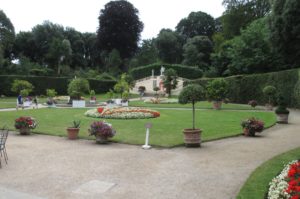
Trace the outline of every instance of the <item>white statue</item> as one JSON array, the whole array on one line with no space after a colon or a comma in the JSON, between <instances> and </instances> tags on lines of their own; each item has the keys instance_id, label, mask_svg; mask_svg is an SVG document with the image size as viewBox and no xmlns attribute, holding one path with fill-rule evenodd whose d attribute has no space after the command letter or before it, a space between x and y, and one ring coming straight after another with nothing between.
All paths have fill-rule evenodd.
<instances>
[{"instance_id":1,"label":"white statue","mask_svg":"<svg viewBox=\"0 0 300 199\"><path fill-rule=\"evenodd\" d=\"M152 77L154 77L154 69L152 69Z\"/></svg>"},{"instance_id":2,"label":"white statue","mask_svg":"<svg viewBox=\"0 0 300 199\"><path fill-rule=\"evenodd\" d=\"M165 70L165 69L162 65L160 70L161 74L159 75L163 76L163 74Z\"/></svg>"}]
</instances>

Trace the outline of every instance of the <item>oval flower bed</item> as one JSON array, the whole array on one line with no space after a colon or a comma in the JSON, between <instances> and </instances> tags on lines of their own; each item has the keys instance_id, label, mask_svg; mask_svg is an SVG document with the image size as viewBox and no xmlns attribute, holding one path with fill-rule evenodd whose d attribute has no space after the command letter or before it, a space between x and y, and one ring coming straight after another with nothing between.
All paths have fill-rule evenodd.
<instances>
[{"instance_id":1,"label":"oval flower bed","mask_svg":"<svg viewBox=\"0 0 300 199\"><path fill-rule=\"evenodd\" d=\"M293 161L288 164L277 177L276 177L271 181L268 193L268 199L300 199L300 160L296 160L298 161Z\"/></svg>"},{"instance_id":2,"label":"oval flower bed","mask_svg":"<svg viewBox=\"0 0 300 199\"><path fill-rule=\"evenodd\" d=\"M160 116L160 113L156 111L149 109L140 108L126 107L118 107L108 108L98 107L100 108L88 110L85 114L86 116L91 117L99 118L114 119L140 119L151 118L155 118Z\"/></svg>"}]
</instances>

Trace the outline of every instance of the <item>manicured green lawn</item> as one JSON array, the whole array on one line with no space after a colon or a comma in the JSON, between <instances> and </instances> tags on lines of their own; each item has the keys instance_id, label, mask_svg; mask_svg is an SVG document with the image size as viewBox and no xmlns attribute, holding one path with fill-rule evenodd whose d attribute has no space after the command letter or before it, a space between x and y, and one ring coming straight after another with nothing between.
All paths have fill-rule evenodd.
<instances>
[{"instance_id":1,"label":"manicured green lawn","mask_svg":"<svg viewBox=\"0 0 300 199\"><path fill-rule=\"evenodd\" d=\"M237 197L237 199L261 199L265 198L265 195L268 191L269 182L280 173L286 164L293 160L296 160L300 158L300 148L298 148L291 151L287 152L275 157L268 161L263 164L254 171L248 179L240 191Z\"/></svg>"},{"instance_id":2,"label":"manicured green lawn","mask_svg":"<svg viewBox=\"0 0 300 199\"><path fill-rule=\"evenodd\" d=\"M156 107L175 108L191 108L192 106L192 104L187 104L183 105L178 103L164 104L162 103L160 104L146 103L142 101L130 101L129 104L130 106L145 107ZM230 103L226 104L223 103L222 105L222 109L227 110L225 109L232 110L261 110L260 108L256 107L255 109L253 108L249 105L238 104L234 104ZM196 104L196 108L203 109L212 109L212 103L207 101L202 101L197 103Z\"/></svg>"},{"instance_id":3,"label":"manicured green lawn","mask_svg":"<svg viewBox=\"0 0 300 199\"><path fill-rule=\"evenodd\" d=\"M106 121L112 124L118 134L112 139L115 141L133 144L143 144L145 137L145 130L144 125L149 122L153 123L153 127L150 131L150 144L158 146L170 147L183 144L183 139L182 130L185 128L191 128L192 116L192 110L158 110L162 115L158 118L150 119L128 120L119 120L107 119ZM97 120L96 118L90 118L83 115L87 109L55 109L47 108L45 109L16 111L6 112L0 112L0 126L7 125L10 129L14 129L14 120L20 116L31 116L36 118L39 124L37 128L33 130L38 133L65 136L66 134L66 127L70 126L71 122L74 120L81 120L82 126L80 132L80 137L94 139L88 136L88 129L91 122ZM238 135L241 133L241 128L240 124L241 120L254 116L265 121L267 127L275 123L275 115L271 112L234 111L196 110L196 126L203 130L202 138L205 141L228 137Z\"/></svg>"}]
</instances>

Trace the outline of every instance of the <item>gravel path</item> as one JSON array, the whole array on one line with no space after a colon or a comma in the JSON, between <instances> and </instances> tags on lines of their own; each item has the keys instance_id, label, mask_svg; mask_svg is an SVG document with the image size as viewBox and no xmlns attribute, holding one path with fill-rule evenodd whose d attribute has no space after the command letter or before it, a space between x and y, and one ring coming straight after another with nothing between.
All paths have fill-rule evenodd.
<instances>
[{"instance_id":1,"label":"gravel path","mask_svg":"<svg viewBox=\"0 0 300 199\"><path fill-rule=\"evenodd\" d=\"M52 199L85 198L134 199L139 198L150 199L197 199L229 199L234 198L245 181L252 171L264 162L276 155L300 146L299 132L300 128L300 112L293 110L290 115L290 125L277 125L263 132L260 137L252 138L238 137L203 143L202 148L188 149L182 147L171 149L158 149L144 150L139 146L134 146L114 143L107 145L96 145L94 141L84 140L69 141L65 138L39 135L23 136L13 133L8 136L7 149L9 160L8 165L4 164L0 172L0 199L48 198Z\"/></svg>"}]
</instances>

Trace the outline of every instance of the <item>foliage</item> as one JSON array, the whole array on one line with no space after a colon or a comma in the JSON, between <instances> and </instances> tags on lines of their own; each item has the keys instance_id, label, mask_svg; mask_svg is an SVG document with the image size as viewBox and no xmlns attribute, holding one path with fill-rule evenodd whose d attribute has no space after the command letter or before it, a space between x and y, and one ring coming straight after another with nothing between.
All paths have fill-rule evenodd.
<instances>
[{"instance_id":1,"label":"foliage","mask_svg":"<svg viewBox=\"0 0 300 199\"><path fill-rule=\"evenodd\" d=\"M182 36L185 41L190 38L201 35L202 36L206 36L210 38L212 37L212 36L215 31L215 22L214 18L210 15L206 13L199 11L197 12L191 12L188 16L188 17L183 19L177 24L176 28L176 32L177 32Z\"/></svg>"},{"instance_id":2,"label":"foliage","mask_svg":"<svg viewBox=\"0 0 300 199\"><path fill-rule=\"evenodd\" d=\"M34 118L26 116L21 116L23 117L20 117L16 119L15 120L15 125L14 125L16 129L27 128L32 129L36 128L37 124L36 120Z\"/></svg>"},{"instance_id":3,"label":"foliage","mask_svg":"<svg viewBox=\"0 0 300 199\"><path fill-rule=\"evenodd\" d=\"M273 86L277 89L277 93L281 93L286 98L288 107L300 108L300 70L296 69L283 71L260 74L246 75L233 76L225 78L229 85L229 91L227 96L231 102L236 103L240 103L247 104L250 100L255 99L261 104L268 103L268 100L263 93L263 88L269 85ZM206 79L200 79L196 80L186 81L185 84L189 84L194 83L199 84L205 87L212 79Z\"/></svg>"},{"instance_id":4,"label":"foliage","mask_svg":"<svg viewBox=\"0 0 300 199\"><path fill-rule=\"evenodd\" d=\"M248 102L248 106L249 105L254 108L258 105L257 101L255 100L251 100Z\"/></svg>"},{"instance_id":5,"label":"foliage","mask_svg":"<svg viewBox=\"0 0 300 199\"><path fill-rule=\"evenodd\" d=\"M163 85L166 90L166 92L169 96L170 98L171 94L171 90L176 88L178 83L177 78L177 74L175 70L170 68L170 69L165 70L163 78Z\"/></svg>"},{"instance_id":6,"label":"foliage","mask_svg":"<svg viewBox=\"0 0 300 199\"><path fill-rule=\"evenodd\" d=\"M225 38L230 39L234 37L235 36L239 35L241 29L244 28L253 21L257 19L265 16L269 13L270 9L270 5L268 0L223 0L223 4L226 8L221 20L222 20L223 33L225 37Z\"/></svg>"},{"instance_id":7,"label":"foliage","mask_svg":"<svg viewBox=\"0 0 300 199\"><path fill-rule=\"evenodd\" d=\"M114 49L108 54L106 59L104 59L105 69L108 72L115 75L119 74L120 72L122 61L119 51L115 49ZM103 54L102 56L104 56Z\"/></svg>"},{"instance_id":8,"label":"foliage","mask_svg":"<svg viewBox=\"0 0 300 199\"><path fill-rule=\"evenodd\" d=\"M213 45L209 38L206 36L196 36L187 40L187 42L183 47L184 52L183 53L184 58L183 63L184 65L197 66L201 69L206 69L209 64L210 66L210 53L211 55L213 49Z\"/></svg>"},{"instance_id":9,"label":"foliage","mask_svg":"<svg viewBox=\"0 0 300 199\"><path fill-rule=\"evenodd\" d=\"M76 99L80 99L80 97L86 93L88 93L90 89L89 82L85 79L80 78L76 78L71 81L68 86L68 93L72 98Z\"/></svg>"},{"instance_id":10,"label":"foliage","mask_svg":"<svg viewBox=\"0 0 300 199\"><path fill-rule=\"evenodd\" d=\"M223 79L214 79L213 81L209 82L206 88L206 95L209 100L217 101L221 101L226 98L228 91L228 86L229 86L227 81Z\"/></svg>"},{"instance_id":11,"label":"foliage","mask_svg":"<svg viewBox=\"0 0 300 199\"><path fill-rule=\"evenodd\" d=\"M195 129L195 103L203 99L204 97L204 92L203 88L199 85L193 84L191 84L187 86L183 88L183 89L180 93L178 99L179 103L182 104L192 103L193 113L193 129Z\"/></svg>"},{"instance_id":12,"label":"foliage","mask_svg":"<svg viewBox=\"0 0 300 199\"><path fill-rule=\"evenodd\" d=\"M234 38L231 42L231 48L228 49L229 53L230 63L228 67L231 74L235 75L236 74L251 73L249 74L256 73L268 72L277 69L273 65L273 58L270 47L269 42L269 31L267 27L267 18L262 18L252 22L249 26L241 31L241 35Z\"/></svg>"},{"instance_id":13,"label":"foliage","mask_svg":"<svg viewBox=\"0 0 300 199\"><path fill-rule=\"evenodd\" d=\"M15 32L14 27L10 20L3 11L4 10L0 10L0 25L1 23L0 30L0 47L2 48L3 52L4 58L8 58L10 61L12 58L12 51L15 38Z\"/></svg>"},{"instance_id":14,"label":"foliage","mask_svg":"<svg viewBox=\"0 0 300 199\"><path fill-rule=\"evenodd\" d=\"M276 94L277 89L273 86L267 85L269 86L264 87L263 90L264 95L268 97L269 104L271 104L273 101L274 103L274 101Z\"/></svg>"},{"instance_id":15,"label":"foliage","mask_svg":"<svg viewBox=\"0 0 300 199\"><path fill-rule=\"evenodd\" d=\"M58 93L54 90L56 89L46 89L46 95L51 98L56 96L57 94Z\"/></svg>"},{"instance_id":16,"label":"foliage","mask_svg":"<svg viewBox=\"0 0 300 199\"><path fill-rule=\"evenodd\" d=\"M128 82L126 80L126 74L124 74L126 73L122 74L120 80L115 84L114 88L114 92L120 94L121 99L124 92L129 92L129 87L130 89Z\"/></svg>"},{"instance_id":17,"label":"foliage","mask_svg":"<svg viewBox=\"0 0 300 199\"><path fill-rule=\"evenodd\" d=\"M247 129L249 132L249 136L255 136L255 133L258 132L262 132L264 128L264 122L253 117L248 119L247 119L241 122L241 124L242 128Z\"/></svg>"},{"instance_id":18,"label":"foliage","mask_svg":"<svg viewBox=\"0 0 300 199\"><path fill-rule=\"evenodd\" d=\"M287 110L287 101L285 97L283 95L279 94L277 98L277 103L278 107L275 109L275 113L278 114L289 114L289 110Z\"/></svg>"},{"instance_id":19,"label":"foliage","mask_svg":"<svg viewBox=\"0 0 300 199\"><path fill-rule=\"evenodd\" d=\"M127 58L132 56L136 52L137 48L137 44L140 38L140 34L143 29L143 23L140 21L138 16L139 12L130 2L121 0L111 1L105 5L105 8L100 11L99 22L99 28L97 32L98 36L99 46L103 52L104 49L109 52L115 49L119 51L122 58Z\"/></svg>"},{"instance_id":20,"label":"foliage","mask_svg":"<svg viewBox=\"0 0 300 199\"><path fill-rule=\"evenodd\" d=\"M80 128L81 121L79 120L75 120L71 123L73 124L68 128Z\"/></svg>"},{"instance_id":21,"label":"foliage","mask_svg":"<svg viewBox=\"0 0 300 199\"><path fill-rule=\"evenodd\" d=\"M11 91L15 92L16 93L20 93L20 91L25 89L29 91L27 92L32 92L34 88L34 86L29 82L25 80L16 80L18 79L14 80L11 86Z\"/></svg>"},{"instance_id":22,"label":"foliage","mask_svg":"<svg viewBox=\"0 0 300 199\"><path fill-rule=\"evenodd\" d=\"M299 67L300 61L300 37L299 39L300 29L299 27L300 21L299 17L300 13L300 2L297 0L273 0L272 11L270 19L270 30L271 36L270 43L271 41L273 51L277 54L278 58L284 63L284 68L288 68Z\"/></svg>"},{"instance_id":23,"label":"foliage","mask_svg":"<svg viewBox=\"0 0 300 199\"><path fill-rule=\"evenodd\" d=\"M169 29L162 29L158 35L155 41L156 47L158 51L159 58L165 63L173 64L176 63L180 63L182 60L182 50L183 42L181 37L175 32Z\"/></svg>"},{"instance_id":24,"label":"foliage","mask_svg":"<svg viewBox=\"0 0 300 199\"><path fill-rule=\"evenodd\" d=\"M116 131L112 128L111 124L101 121L94 121L90 126L90 130L89 128L90 135L99 136L107 138L112 137L116 134Z\"/></svg>"},{"instance_id":25,"label":"foliage","mask_svg":"<svg viewBox=\"0 0 300 199\"><path fill-rule=\"evenodd\" d=\"M28 89L23 89L20 91L20 95L26 97L24 96L28 96L30 92L29 91Z\"/></svg>"},{"instance_id":26,"label":"foliage","mask_svg":"<svg viewBox=\"0 0 300 199\"><path fill-rule=\"evenodd\" d=\"M192 79L200 78L202 75L202 71L197 67L193 67L181 65L173 64L166 64L154 63L154 64L138 67L131 70L130 73L135 80L138 79L144 78L152 75L152 70L154 70L154 75L160 75L160 70L162 66L162 65L167 69L171 68L175 70L177 72L178 76L183 78Z\"/></svg>"},{"instance_id":27,"label":"foliage","mask_svg":"<svg viewBox=\"0 0 300 199\"><path fill-rule=\"evenodd\" d=\"M90 90L90 96L93 97L96 95L95 90Z\"/></svg>"}]
</instances>

